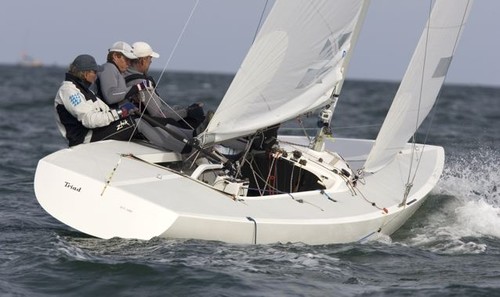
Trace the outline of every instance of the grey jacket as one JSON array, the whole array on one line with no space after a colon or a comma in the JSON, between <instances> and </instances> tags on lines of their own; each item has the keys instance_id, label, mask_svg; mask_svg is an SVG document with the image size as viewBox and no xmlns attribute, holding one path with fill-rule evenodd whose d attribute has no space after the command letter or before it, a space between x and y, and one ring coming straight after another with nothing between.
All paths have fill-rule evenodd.
<instances>
[{"instance_id":1,"label":"grey jacket","mask_svg":"<svg viewBox=\"0 0 500 297\"><path fill-rule=\"evenodd\" d=\"M125 79L118 69L113 63L108 62L102 65L104 67L103 71L98 73L99 85L102 96L104 101L109 105L116 104L121 105L127 101L124 101L127 94L130 91L131 87L126 85Z\"/></svg>"}]
</instances>

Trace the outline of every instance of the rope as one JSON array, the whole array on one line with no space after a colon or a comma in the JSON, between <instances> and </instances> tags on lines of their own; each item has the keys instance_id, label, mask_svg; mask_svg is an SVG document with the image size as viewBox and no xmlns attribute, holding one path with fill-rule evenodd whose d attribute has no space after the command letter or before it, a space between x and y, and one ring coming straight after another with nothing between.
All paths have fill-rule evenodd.
<instances>
[{"instance_id":1,"label":"rope","mask_svg":"<svg viewBox=\"0 0 500 297\"><path fill-rule=\"evenodd\" d=\"M121 162L122 158L125 155L121 154L115 166L110 173L107 180L106 179L104 187L101 193L101 195L102 197L104 193L107 188L111 182L111 180L113 176Z\"/></svg>"},{"instance_id":2,"label":"rope","mask_svg":"<svg viewBox=\"0 0 500 297\"><path fill-rule=\"evenodd\" d=\"M276 176L272 175L272 171L274 167L274 163L276 159L277 158L272 157L272 161L269 167L268 171L268 175L265 181L265 182L264 186L263 191L266 191L266 187L270 186L268 187L271 189L276 189L275 187L276 183L274 179L275 177ZM273 181L273 185L269 184L269 182L272 178Z\"/></svg>"},{"instance_id":3,"label":"rope","mask_svg":"<svg viewBox=\"0 0 500 297\"><path fill-rule=\"evenodd\" d=\"M365 128L377 128L381 126L379 125L353 125L351 126L345 126L335 127L335 130L356 129ZM302 131L306 130L308 131L313 130L315 131L319 129L316 127L308 127L302 126L304 127L297 127L299 128L291 127L280 127L280 131Z\"/></svg>"},{"instance_id":4,"label":"rope","mask_svg":"<svg viewBox=\"0 0 500 297\"><path fill-rule=\"evenodd\" d=\"M242 162L241 163L238 167L238 169L236 173L236 176L240 176L241 174L241 170L245 164L247 160L248 153L249 153L253 143L256 137L256 135L253 136L247 143L243 157L241 158Z\"/></svg>"},{"instance_id":5,"label":"rope","mask_svg":"<svg viewBox=\"0 0 500 297\"><path fill-rule=\"evenodd\" d=\"M301 129L304 134L304 135L308 140L309 144L310 143L314 140L307 134L307 130L304 125L303 121L301 117L299 117L298 116L297 121ZM317 129L316 127L315 130Z\"/></svg>"}]
</instances>

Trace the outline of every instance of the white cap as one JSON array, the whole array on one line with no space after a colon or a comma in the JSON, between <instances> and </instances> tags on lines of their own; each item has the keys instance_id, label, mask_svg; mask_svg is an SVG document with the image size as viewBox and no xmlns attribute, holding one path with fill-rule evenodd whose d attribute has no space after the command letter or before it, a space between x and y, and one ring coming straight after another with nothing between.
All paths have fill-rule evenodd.
<instances>
[{"instance_id":1,"label":"white cap","mask_svg":"<svg viewBox=\"0 0 500 297\"><path fill-rule=\"evenodd\" d=\"M132 50L133 52L138 58L150 56L154 58L159 58L160 56L158 53L154 52L150 45L148 43L144 42L134 42L132 46Z\"/></svg>"},{"instance_id":2,"label":"white cap","mask_svg":"<svg viewBox=\"0 0 500 297\"><path fill-rule=\"evenodd\" d=\"M130 59L137 59L137 56L133 54L132 48L128 43L121 41L117 41L119 42L115 42L108 51L111 52L119 52L123 54L125 56Z\"/></svg>"}]
</instances>

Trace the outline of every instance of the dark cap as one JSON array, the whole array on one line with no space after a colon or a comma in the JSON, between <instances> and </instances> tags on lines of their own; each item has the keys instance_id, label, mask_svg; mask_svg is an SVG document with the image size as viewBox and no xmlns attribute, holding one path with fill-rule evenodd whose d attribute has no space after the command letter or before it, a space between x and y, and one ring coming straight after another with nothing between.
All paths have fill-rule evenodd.
<instances>
[{"instance_id":1,"label":"dark cap","mask_svg":"<svg viewBox=\"0 0 500 297\"><path fill-rule=\"evenodd\" d=\"M83 54L76 57L72 64L77 70L82 71L86 71L93 70L99 72L103 70L103 67L97 64L95 60L91 55Z\"/></svg>"}]
</instances>

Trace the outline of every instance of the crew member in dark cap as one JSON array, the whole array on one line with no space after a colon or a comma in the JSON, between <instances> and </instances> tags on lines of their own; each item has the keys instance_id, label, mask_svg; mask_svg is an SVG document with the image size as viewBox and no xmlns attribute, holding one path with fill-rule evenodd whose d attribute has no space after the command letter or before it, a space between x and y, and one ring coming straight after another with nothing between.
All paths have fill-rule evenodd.
<instances>
[{"instance_id":1,"label":"crew member in dark cap","mask_svg":"<svg viewBox=\"0 0 500 297\"><path fill-rule=\"evenodd\" d=\"M76 57L74 61L70 64L69 69L65 76L65 79L59 89L55 98L55 107L57 115L56 119L58 127L63 136L68 140L69 146L96 141L104 139L129 140L134 132L134 124L128 116L135 108L133 104L125 105L118 109L110 109L109 106L96 96L90 89L91 84L94 83L97 77L97 72L102 71L102 67L98 65L93 57L87 54L83 54Z\"/></svg>"}]
</instances>

